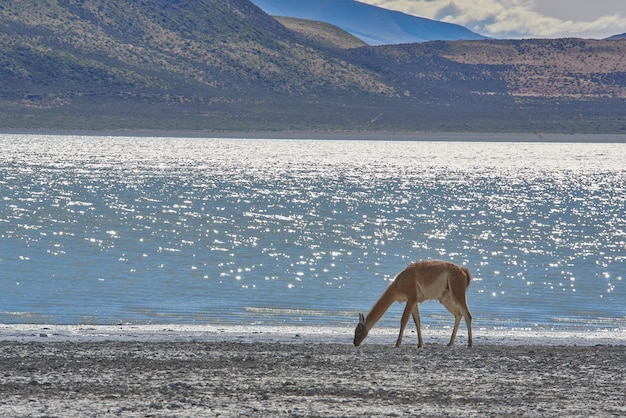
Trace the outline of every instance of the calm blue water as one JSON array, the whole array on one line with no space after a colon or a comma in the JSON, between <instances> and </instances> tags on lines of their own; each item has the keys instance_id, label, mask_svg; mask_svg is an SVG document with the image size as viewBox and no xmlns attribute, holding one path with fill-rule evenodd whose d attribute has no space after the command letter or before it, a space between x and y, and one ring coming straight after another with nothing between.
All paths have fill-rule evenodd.
<instances>
[{"instance_id":1,"label":"calm blue water","mask_svg":"<svg viewBox=\"0 0 626 418\"><path fill-rule=\"evenodd\" d=\"M467 266L475 276L467 294L476 327L578 328L626 328L626 144L546 144L530 143L250 140L0 135L0 323L114 324L119 323L304 324L336 325L355 324L358 312L367 312L394 276L413 260L442 257ZM421 306L424 326L452 326L452 317L435 301ZM395 303L380 325L397 326L403 306Z\"/></svg>"}]
</instances>

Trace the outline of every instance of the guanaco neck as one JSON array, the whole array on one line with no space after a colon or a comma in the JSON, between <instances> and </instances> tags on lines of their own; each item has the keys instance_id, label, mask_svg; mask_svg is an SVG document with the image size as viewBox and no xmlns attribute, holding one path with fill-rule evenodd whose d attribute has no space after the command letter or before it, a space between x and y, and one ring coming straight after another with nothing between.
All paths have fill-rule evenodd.
<instances>
[{"instance_id":1,"label":"guanaco neck","mask_svg":"<svg viewBox=\"0 0 626 418\"><path fill-rule=\"evenodd\" d=\"M368 331L378 322L383 315L388 309L397 299L397 292L394 283L392 283L379 298L368 314L365 320L365 324Z\"/></svg>"}]
</instances>

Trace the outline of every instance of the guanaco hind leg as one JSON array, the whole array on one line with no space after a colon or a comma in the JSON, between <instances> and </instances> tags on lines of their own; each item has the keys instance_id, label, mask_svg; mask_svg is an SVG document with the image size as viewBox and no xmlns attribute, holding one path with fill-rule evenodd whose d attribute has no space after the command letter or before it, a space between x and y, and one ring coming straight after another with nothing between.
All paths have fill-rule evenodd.
<instances>
[{"instance_id":1,"label":"guanaco hind leg","mask_svg":"<svg viewBox=\"0 0 626 418\"><path fill-rule=\"evenodd\" d=\"M446 291L439 300L449 312L453 314L455 321L453 331L448 346L452 346L453 345L457 334L461 319L464 317L468 331L468 347L472 347L472 333L471 324L472 318L464 298L462 302L455 302L450 293ZM459 304L463 302L463 305Z\"/></svg>"}]
</instances>

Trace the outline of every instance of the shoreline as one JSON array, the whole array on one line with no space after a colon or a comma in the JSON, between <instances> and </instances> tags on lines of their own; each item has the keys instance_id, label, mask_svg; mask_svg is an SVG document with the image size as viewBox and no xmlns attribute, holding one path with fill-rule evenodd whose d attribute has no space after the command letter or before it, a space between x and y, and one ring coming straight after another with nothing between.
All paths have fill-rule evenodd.
<instances>
[{"instance_id":1,"label":"shoreline","mask_svg":"<svg viewBox=\"0 0 626 418\"><path fill-rule=\"evenodd\" d=\"M153 130L120 130L100 131L78 130L32 129L0 129L0 135L44 135L77 136L149 137L164 138L230 139L323 140L402 141L466 142L496 142L561 143L589 143L589 138L593 138L592 143L626 143L626 134L571 134L549 133L523 133L439 132L406 132L384 131L192 131L179 130L175 131Z\"/></svg>"},{"instance_id":2,"label":"shoreline","mask_svg":"<svg viewBox=\"0 0 626 418\"><path fill-rule=\"evenodd\" d=\"M293 344L336 344L352 346L354 327L273 326L259 325L160 324L142 325L129 324L111 325L92 325L0 324L0 342L61 342L82 343L107 342L142 342L147 343L160 342L245 343L249 344L264 343ZM501 329L476 328L474 332L474 345L525 346L588 346L603 345L626 346L626 329L600 330ZM376 327L371 332L363 344L393 346L397 337L398 327ZM425 345L445 345L450 338L451 328L442 328L424 327L423 332ZM415 328L407 328L402 346L414 346L417 342ZM462 326L458 334L455 346L463 347L466 343L466 336Z\"/></svg>"}]
</instances>

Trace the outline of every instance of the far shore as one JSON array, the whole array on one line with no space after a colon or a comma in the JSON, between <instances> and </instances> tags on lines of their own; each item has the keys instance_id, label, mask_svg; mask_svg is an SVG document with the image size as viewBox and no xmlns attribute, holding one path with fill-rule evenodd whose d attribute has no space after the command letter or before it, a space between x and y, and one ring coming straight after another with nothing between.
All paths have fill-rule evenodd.
<instances>
[{"instance_id":1,"label":"far shore","mask_svg":"<svg viewBox=\"0 0 626 418\"><path fill-rule=\"evenodd\" d=\"M141 129L135 130L122 129L101 131L79 130L31 129L0 129L0 134L78 136L152 137L193 138L218 139L260 139L337 140L423 141L478 142L494 142L583 143L587 142L600 143L626 143L626 134L593 134L527 133L434 132L366 131L216 131L182 130L172 131Z\"/></svg>"}]
</instances>

